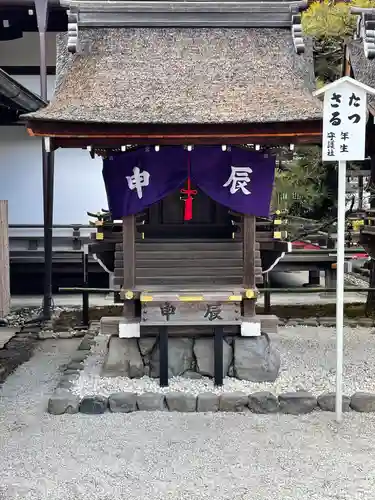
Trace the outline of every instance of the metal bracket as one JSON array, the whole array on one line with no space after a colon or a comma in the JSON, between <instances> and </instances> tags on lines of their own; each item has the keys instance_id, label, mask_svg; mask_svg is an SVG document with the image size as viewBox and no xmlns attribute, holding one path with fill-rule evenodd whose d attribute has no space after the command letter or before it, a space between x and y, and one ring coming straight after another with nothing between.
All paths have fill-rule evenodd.
<instances>
[{"instance_id":1,"label":"metal bracket","mask_svg":"<svg viewBox=\"0 0 375 500\"><path fill-rule=\"evenodd\" d=\"M74 9L67 10L68 22L68 52L72 54L76 53L78 49L79 35L79 31L78 27L79 17L78 10Z\"/></svg>"},{"instance_id":2,"label":"metal bracket","mask_svg":"<svg viewBox=\"0 0 375 500\"><path fill-rule=\"evenodd\" d=\"M363 42L364 53L366 58L370 60L375 59L375 9L369 8L354 8L354 7L350 9L351 14L358 15L356 35L356 39L361 39Z\"/></svg>"}]
</instances>

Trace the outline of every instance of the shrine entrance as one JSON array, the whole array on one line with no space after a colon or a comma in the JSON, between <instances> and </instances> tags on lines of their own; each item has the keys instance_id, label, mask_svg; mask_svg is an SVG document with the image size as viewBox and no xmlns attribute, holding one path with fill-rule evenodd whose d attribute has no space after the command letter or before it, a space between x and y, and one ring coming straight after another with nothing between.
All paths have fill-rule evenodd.
<instances>
[{"instance_id":1,"label":"shrine entrance","mask_svg":"<svg viewBox=\"0 0 375 500\"><path fill-rule=\"evenodd\" d=\"M183 194L178 190L174 192L162 200L145 210L145 222L142 230L145 239L152 239L156 238L167 239L227 239L232 237L233 229L229 209L213 200L193 184L191 188L197 192L193 199L192 206L192 220L184 220L185 203Z\"/></svg>"}]
</instances>

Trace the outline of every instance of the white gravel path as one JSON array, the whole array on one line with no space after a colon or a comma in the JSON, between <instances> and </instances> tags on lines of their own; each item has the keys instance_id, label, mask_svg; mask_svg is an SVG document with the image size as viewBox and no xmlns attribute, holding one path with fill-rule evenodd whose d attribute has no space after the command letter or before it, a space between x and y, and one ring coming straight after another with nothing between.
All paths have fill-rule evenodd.
<instances>
[{"instance_id":1,"label":"white gravel path","mask_svg":"<svg viewBox=\"0 0 375 500\"><path fill-rule=\"evenodd\" d=\"M57 367L65 361L73 343L59 340L54 344L46 340L38 353L8 378L0 392L0 500L7 500L199 500L371 500L375 490L375 447L373 438L375 431L375 415L347 414L340 429L333 423L333 414L318 412L302 417L284 415L222 414L178 414L138 412L133 414L76 415L52 416L45 412L47 399L57 380Z\"/></svg>"},{"instance_id":2,"label":"white gravel path","mask_svg":"<svg viewBox=\"0 0 375 500\"><path fill-rule=\"evenodd\" d=\"M278 379L273 383L255 383L229 378L225 378L223 388L215 388L212 380L205 378L198 380L191 380L180 377L171 378L169 388L160 388L158 380L147 377L140 379L129 379L124 377L104 378L99 375L106 352L104 335L96 348L95 355L87 360L85 368L72 390L81 396L92 394L101 394L106 396L114 392L125 391L140 393L148 391L156 392L183 391L195 394L210 391L218 393L226 391L243 391L249 393L261 390L268 390L277 394L286 391L305 389L316 395L335 390L335 367L336 361L335 328L298 326L279 328L279 334L271 336L271 340L281 353L281 370ZM375 392L375 337L368 328L345 328L344 391L349 396L358 390Z\"/></svg>"}]
</instances>

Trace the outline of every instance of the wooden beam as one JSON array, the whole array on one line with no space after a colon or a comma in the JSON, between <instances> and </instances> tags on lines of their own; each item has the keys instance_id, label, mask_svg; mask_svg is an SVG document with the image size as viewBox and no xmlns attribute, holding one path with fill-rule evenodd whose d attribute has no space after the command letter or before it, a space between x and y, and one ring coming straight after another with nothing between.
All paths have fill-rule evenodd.
<instances>
[{"instance_id":1,"label":"wooden beam","mask_svg":"<svg viewBox=\"0 0 375 500\"><path fill-rule=\"evenodd\" d=\"M133 215L123 218L123 260L124 264L123 273L124 271L123 280L123 285L125 292L129 290L129 291L134 290L135 286L135 269L136 265L135 258L135 219Z\"/></svg>"},{"instance_id":2,"label":"wooden beam","mask_svg":"<svg viewBox=\"0 0 375 500\"><path fill-rule=\"evenodd\" d=\"M97 139L89 138L69 138L54 136L56 148L76 148L85 149L90 146L99 149L118 149L125 144L133 144L141 146L150 145L179 145L183 144L206 145L216 145L229 144L233 145L256 144L263 146L274 147L284 145L295 144L317 145L321 144L321 134L311 134L304 136L256 136L242 135L244 136L219 134L218 136L199 136L193 135L177 136L150 136L146 138L140 136L124 137L121 139L114 139L110 137Z\"/></svg>"},{"instance_id":3,"label":"wooden beam","mask_svg":"<svg viewBox=\"0 0 375 500\"><path fill-rule=\"evenodd\" d=\"M234 124L120 124L47 122L40 120L31 120L27 123L29 135L55 137L58 147L83 147L89 145L107 147L118 147L125 144L185 144L191 142L195 144L254 144L271 143L275 144L304 142L309 143L320 143L322 124L320 120L284 123Z\"/></svg>"},{"instance_id":4,"label":"wooden beam","mask_svg":"<svg viewBox=\"0 0 375 500\"><path fill-rule=\"evenodd\" d=\"M35 66L29 65L30 66L24 65L22 66L3 66L0 68L11 76L21 76L25 75L26 76L34 75L40 76L40 65ZM47 66L47 75L56 75L56 66Z\"/></svg>"},{"instance_id":5,"label":"wooden beam","mask_svg":"<svg viewBox=\"0 0 375 500\"><path fill-rule=\"evenodd\" d=\"M9 259L9 248L8 225L8 201L4 200L0 200L0 320L4 319L10 312L10 282Z\"/></svg>"}]
</instances>

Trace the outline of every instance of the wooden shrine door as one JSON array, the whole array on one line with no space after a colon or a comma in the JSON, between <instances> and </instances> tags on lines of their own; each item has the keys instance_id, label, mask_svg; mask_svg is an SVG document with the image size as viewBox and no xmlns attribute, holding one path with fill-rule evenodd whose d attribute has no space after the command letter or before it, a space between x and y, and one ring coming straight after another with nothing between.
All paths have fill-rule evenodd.
<instances>
[{"instance_id":1,"label":"wooden shrine door","mask_svg":"<svg viewBox=\"0 0 375 500\"><path fill-rule=\"evenodd\" d=\"M181 197L180 191L178 190L159 202L151 206L146 212L146 218L143 232L145 238L166 238L170 239L179 238L187 239L194 238L202 239L213 238L231 238L233 229L230 216L227 208L219 204L197 189L197 194L193 200L193 218L189 221L184 221L184 201Z\"/></svg>"}]
</instances>

